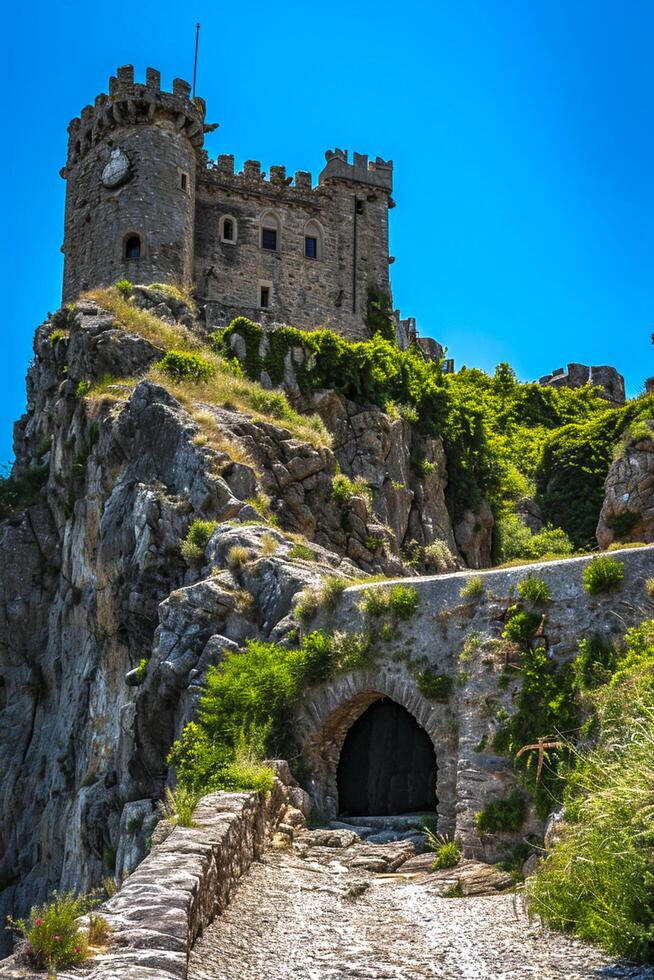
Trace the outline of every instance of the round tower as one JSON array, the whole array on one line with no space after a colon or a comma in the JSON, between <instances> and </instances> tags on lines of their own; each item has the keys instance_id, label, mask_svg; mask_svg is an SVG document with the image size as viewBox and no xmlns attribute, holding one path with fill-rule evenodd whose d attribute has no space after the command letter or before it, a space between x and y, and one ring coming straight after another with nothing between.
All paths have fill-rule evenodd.
<instances>
[{"instance_id":1,"label":"round tower","mask_svg":"<svg viewBox=\"0 0 654 980\"><path fill-rule=\"evenodd\" d=\"M148 67L145 84L135 84L133 66L124 66L110 79L109 96L102 94L69 124L68 160L61 173L67 182L64 243L63 302L73 301L85 289L110 285L123 278L137 283L166 282L172 284L189 284L193 276L196 168L204 162L202 148L206 126L204 101L190 98L191 86L181 79L174 80L172 93L160 91L160 73Z\"/></svg>"}]
</instances>

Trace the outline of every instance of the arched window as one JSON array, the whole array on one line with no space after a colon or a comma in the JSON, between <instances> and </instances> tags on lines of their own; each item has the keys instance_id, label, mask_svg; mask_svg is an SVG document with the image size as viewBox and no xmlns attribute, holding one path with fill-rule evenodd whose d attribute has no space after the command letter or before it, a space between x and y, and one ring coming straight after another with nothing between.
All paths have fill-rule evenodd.
<instances>
[{"instance_id":1,"label":"arched window","mask_svg":"<svg viewBox=\"0 0 654 980\"><path fill-rule=\"evenodd\" d=\"M131 234L125 238L124 245L124 259L137 259L141 257L142 252L141 239L139 235Z\"/></svg>"},{"instance_id":2,"label":"arched window","mask_svg":"<svg viewBox=\"0 0 654 980\"><path fill-rule=\"evenodd\" d=\"M262 215L260 225L260 245L262 249L270 251L276 251L280 250L281 228L279 219L274 212L268 211Z\"/></svg>"},{"instance_id":3,"label":"arched window","mask_svg":"<svg viewBox=\"0 0 654 980\"><path fill-rule=\"evenodd\" d=\"M315 220L311 220L306 223L304 231L304 254L306 258L313 259L322 259L323 251L323 240L322 229L319 223Z\"/></svg>"},{"instance_id":4,"label":"arched window","mask_svg":"<svg viewBox=\"0 0 654 980\"><path fill-rule=\"evenodd\" d=\"M230 215L223 215L220 220L220 241L229 244L236 244L237 240L238 228L236 219Z\"/></svg>"}]
</instances>

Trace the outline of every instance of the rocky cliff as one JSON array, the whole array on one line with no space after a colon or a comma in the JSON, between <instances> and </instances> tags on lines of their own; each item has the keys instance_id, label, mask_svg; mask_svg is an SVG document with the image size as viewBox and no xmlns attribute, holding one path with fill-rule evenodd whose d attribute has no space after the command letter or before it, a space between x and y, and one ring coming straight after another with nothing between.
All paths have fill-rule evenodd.
<instances>
[{"instance_id":1,"label":"rocky cliff","mask_svg":"<svg viewBox=\"0 0 654 980\"><path fill-rule=\"evenodd\" d=\"M53 315L38 331L27 381L28 411L15 428L16 467L5 488L4 519L0 525L1 592L0 675L0 916L20 913L54 887L90 888L108 876L129 871L143 850L130 845L126 808L141 800L143 812L151 813L167 779L166 756L173 740L192 714L207 668L248 637L278 638L291 630L296 593L327 574L351 578L372 573L411 574L426 567L420 555L412 567L403 558L410 540L422 547L439 540L450 564L488 564L491 516L471 517L455 537L445 504L446 461L440 439L415 436L407 422L325 390L303 407L320 415L305 428L311 439L292 433L258 386L250 391L251 410L225 397L220 405L186 395L151 370L166 352L159 336L147 337L129 329L96 302L87 301ZM191 320L188 308L167 296L145 291L143 299L172 330ZM184 558L180 547L194 521L210 522L208 542ZM339 471L349 479L339 495L334 488ZM416 471L415 453L429 464Z\"/></svg>"}]
</instances>

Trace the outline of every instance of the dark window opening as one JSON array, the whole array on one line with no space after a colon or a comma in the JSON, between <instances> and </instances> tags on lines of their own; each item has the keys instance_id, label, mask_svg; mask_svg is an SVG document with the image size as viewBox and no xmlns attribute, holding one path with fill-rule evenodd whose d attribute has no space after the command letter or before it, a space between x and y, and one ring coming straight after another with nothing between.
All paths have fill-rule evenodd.
<instances>
[{"instance_id":1,"label":"dark window opening","mask_svg":"<svg viewBox=\"0 0 654 980\"><path fill-rule=\"evenodd\" d=\"M316 237L309 236L305 236L305 256L309 258L316 259L318 258L318 241Z\"/></svg>"},{"instance_id":2,"label":"dark window opening","mask_svg":"<svg viewBox=\"0 0 654 980\"><path fill-rule=\"evenodd\" d=\"M389 699L380 699L372 704L350 728L342 748L337 773L339 810L342 815L356 816L389 815L436 810L436 756L431 740L425 731L405 708Z\"/></svg>"},{"instance_id":3,"label":"dark window opening","mask_svg":"<svg viewBox=\"0 0 654 980\"><path fill-rule=\"evenodd\" d=\"M357 199L356 202L356 213L361 216L364 212L364 202L361 200Z\"/></svg>"},{"instance_id":4,"label":"dark window opening","mask_svg":"<svg viewBox=\"0 0 654 980\"><path fill-rule=\"evenodd\" d=\"M268 308L270 304L270 287L266 286L260 286L260 307L264 309Z\"/></svg>"},{"instance_id":5,"label":"dark window opening","mask_svg":"<svg viewBox=\"0 0 654 980\"><path fill-rule=\"evenodd\" d=\"M181 173L180 178L180 182L181 188L183 191L187 191L188 182L188 178L186 173Z\"/></svg>"},{"instance_id":6,"label":"dark window opening","mask_svg":"<svg viewBox=\"0 0 654 980\"><path fill-rule=\"evenodd\" d=\"M277 251L277 233L276 229L264 228L262 230L262 249Z\"/></svg>"},{"instance_id":7,"label":"dark window opening","mask_svg":"<svg viewBox=\"0 0 654 980\"><path fill-rule=\"evenodd\" d=\"M234 241L234 227L232 219L225 219L223 226L223 239L227 241Z\"/></svg>"},{"instance_id":8,"label":"dark window opening","mask_svg":"<svg viewBox=\"0 0 654 980\"><path fill-rule=\"evenodd\" d=\"M135 235L130 235L125 242L124 253L126 259L137 259L141 257L141 241L139 236Z\"/></svg>"}]
</instances>

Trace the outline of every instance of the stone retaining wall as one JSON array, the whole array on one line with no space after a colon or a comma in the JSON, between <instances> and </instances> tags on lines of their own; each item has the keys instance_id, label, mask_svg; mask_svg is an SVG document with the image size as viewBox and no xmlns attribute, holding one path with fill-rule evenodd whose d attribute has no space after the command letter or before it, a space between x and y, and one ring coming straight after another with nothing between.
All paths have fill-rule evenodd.
<instances>
[{"instance_id":1,"label":"stone retaining wall","mask_svg":"<svg viewBox=\"0 0 654 980\"><path fill-rule=\"evenodd\" d=\"M192 828L176 827L163 843L158 844L125 882L119 892L99 909L113 930L111 948L95 960L88 980L179 980L187 976L188 959L193 942L206 926L225 908L240 877L263 852L267 835L278 823L289 795L288 767L277 767L285 782L276 777L272 793L265 801L258 793L237 793L217 792L204 797L193 815L197 826Z\"/></svg>"}]
</instances>

